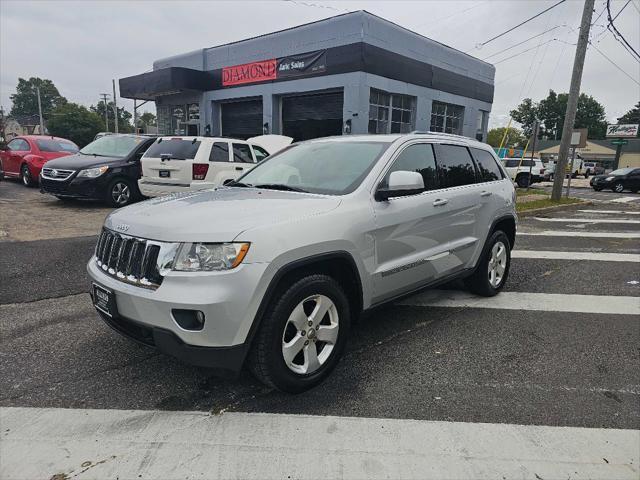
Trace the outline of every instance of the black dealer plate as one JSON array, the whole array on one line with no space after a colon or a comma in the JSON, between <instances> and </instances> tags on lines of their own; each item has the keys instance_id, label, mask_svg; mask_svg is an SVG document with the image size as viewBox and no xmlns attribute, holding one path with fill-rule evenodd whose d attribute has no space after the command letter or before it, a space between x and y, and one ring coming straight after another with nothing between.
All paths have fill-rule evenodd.
<instances>
[{"instance_id":1,"label":"black dealer plate","mask_svg":"<svg viewBox=\"0 0 640 480\"><path fill-rule=\"evenodd\" d=\"M159 173L159 177L162 178L170 178L170 171L168 170L160 170Z\"/></svg>"},{"instance_id":2,"label":"black dealer plate","mask_svg":"<svg viewBox=\"0 0 640 480\"><path fill-rule=\"evenodd\" d=\"M99 310L110 317L114 317L116 313L116 309L115 296L113 292L99 285L94 283L93 286L93 301L95 308Z\"/></svg>"}]
</instances>

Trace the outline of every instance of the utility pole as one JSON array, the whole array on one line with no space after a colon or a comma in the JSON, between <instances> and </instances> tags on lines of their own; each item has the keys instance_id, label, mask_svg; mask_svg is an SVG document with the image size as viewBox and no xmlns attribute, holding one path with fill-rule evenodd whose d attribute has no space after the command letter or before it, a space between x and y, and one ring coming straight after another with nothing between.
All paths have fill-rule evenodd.
<instances>
[{"instance_id":1,"label":"utility pole","mask_svg":"<svg viewBox=\"0 0 640 480\"><path fill-rule=\"evenodd\" d=\"M101 93L101 94L105 109L104 111L105 121L105 132L109 132L108 111L108 97L111 95L107 93Z\"/></svg>"},{"instance_id":2,"label":"utility pole","mask_svg":"<svg viewBox=\"0 0 640 480\"><path fill-rule=\"evenodd\" d=\"M41 103L40 88L36 86L37 94L38 107L39 115L40 131L40 135L44 135L45 134L44 129L44 124L42 110Z\"/></svg>"},{"instance_id":3,"label":"utility pole","mask_svg":"<svg viewBox=\"0 0 640 480\"><path fill-rule=\"evenodd\" d=\"M583 69L589 37L590 26L592 17L595 0L585 0L583 10L579 35L576 50L570 87L563 127L558 159L554 176L554 181L551 199L555 201L559 201L561 197L569 151L569 147L573 130L575 119Z\"/></svg>"},{"instance_id":4,"label":"utility pole","mask_svg":"<svg viewBox=\"0 0 640 480\"><path fill-rule=\"evenodd\" d=\"M114 131L117 135L118 133L118 114L116 96L116 92L115 79L112 79L113 92L113 96L114 122L115 124Z\"/></svg>"}]
</instances>

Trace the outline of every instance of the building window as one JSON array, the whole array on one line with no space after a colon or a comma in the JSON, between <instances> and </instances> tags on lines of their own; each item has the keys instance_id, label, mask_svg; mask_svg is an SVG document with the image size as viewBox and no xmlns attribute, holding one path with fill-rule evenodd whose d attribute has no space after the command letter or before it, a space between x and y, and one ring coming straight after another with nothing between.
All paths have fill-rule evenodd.
<instances>
[{"instance_id":1,"label":"building window","mask_svg":"<svg viewBox=\"0 0 640 480\"><path fill-rule=\"evenodd\" d=\"M369 123L368 129L369 133L379 134L396 133L408 133L415 129L415 111L416 97L398 94L392 94L372 88L370 92Z\"/></svg>"},{"instance_id":2,"label":"building window","mask_svg":"<svg viewBox=\"0 0 640 480\"><path fill-rule=\"evenodd\" d=\"M486 121L488 117L489 112L485 111L479 110L477 115L476 134L476 139L481 142L485 141L485 135L484 126L487 122Z\"/></svg>"},{"instance_id":3,"label":"building window","mask_svg":"<svg viewBox=\"0 0 640 480\"><path fill-rule=\"evenodd\" d=\"M430 130L434 132L439 132L456 134L461 135L464 115L464 107L462 106L434 101L432 104L432 109Z\"/></svg>"}]
</instances>

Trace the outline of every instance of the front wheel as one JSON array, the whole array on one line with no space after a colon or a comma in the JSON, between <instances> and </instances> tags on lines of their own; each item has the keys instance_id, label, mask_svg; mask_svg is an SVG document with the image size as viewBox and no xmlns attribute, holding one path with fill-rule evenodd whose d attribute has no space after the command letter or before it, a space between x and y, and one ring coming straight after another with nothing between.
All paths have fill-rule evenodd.
<instances>
[{"instance_id":1,"label":"front wheel","mask_svg":"<svg viewBox=\"0 0 640 480\"><path fill-rule=\"evenodd\" d=\"M624 189L624 187L623 183L619 182L616 182L614 185L612 190L617 193L622 193Z\"/></svg>"},{"instance_id":2,"label":"front wheel","mask_svg":"<svg viewBox=\"0 0 640 480\"><path fill-rule=\"evenodd\" d=\"M344 349L350 326L351 314L348 300L340 284L334 279L326 275L314 274L302 278L294 282L272 301L265 313L248 359L249 366L255 377L267 385L286 392L298 393L313 387L323 381L336 365Z\"/></svg>"},{"instance_id":3,"label":"front wheel","mask_svg":"<svg viewBox=\"0 0 640 480\"><path fill-rule=\"evenodd\" d=\"M134 191L131 182L125 179L116 179L110 183L108 187L106 200L109 205L116 208L123 207L134 201Z\"/></svg>"},{"instance_id":4,"label":"front wheel","mask_svg":"<svg viewBox=\"0 0 640 480\"><path fill-rule=\"evenodd\" d=\"M32 187L35 185L35 181L33 179L30 171L27 165L23 164L21 168L21 180L24 186L28 187Z\"/></svg>"},{"instance_id":5,"label":"front wheel","mask_svg":"<svg viewBox=\"0 0 640 480\"><path fill-rule=\"evenodd\" d=\"M465 280L465 284L470 291L479 295L488 297L495 296L503 287L507 279L509 272L511 256L510 255L510 243L506 234L502 231L495 231L487 242L483 255L480 259L476 268L473 274Z\"/></svg>"}]
</instances>

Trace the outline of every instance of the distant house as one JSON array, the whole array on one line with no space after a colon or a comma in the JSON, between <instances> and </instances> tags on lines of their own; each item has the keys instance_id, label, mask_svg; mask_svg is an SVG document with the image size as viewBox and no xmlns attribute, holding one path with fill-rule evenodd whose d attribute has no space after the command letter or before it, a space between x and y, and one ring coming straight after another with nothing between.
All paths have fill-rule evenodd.
<instances>
[{"instance_id":1,"label":"distant house","mask_svg":"<svg viewBox=\"0 0 640 480\"><path fill-rule=\"evenodd\" d=\"M587 140L587 144L585 148L579 148L575 151L581 155L584 160L601 163L605 167L611 168L615 159L616 150L616 146L611 144L611 140ZM619 168L628 167L640 167L640 138L628 139L628 144L623 146L619 163ZM540 140L536 147L535 156L539 156L544 162L557 159L559 152L560 140Z\"/></svg>"},{"instance_id":2,"label":"distant house","mask_svg":"<svg viewBox=\"0 0 640 480\"><path fill-rule=\"evenodd\" d=\"M40 130L40 125L39 116L37 115L20 115L8 116L5 122L5 136L7 141L17 136L24 135L43 134ZM45 135L47 132L45 126Z\"/></svg>"}]
</instances>

